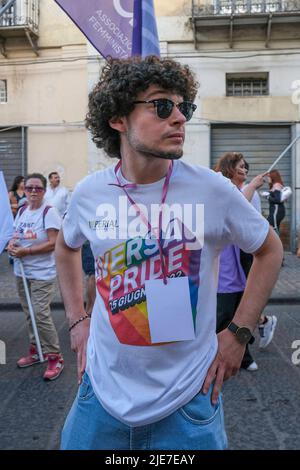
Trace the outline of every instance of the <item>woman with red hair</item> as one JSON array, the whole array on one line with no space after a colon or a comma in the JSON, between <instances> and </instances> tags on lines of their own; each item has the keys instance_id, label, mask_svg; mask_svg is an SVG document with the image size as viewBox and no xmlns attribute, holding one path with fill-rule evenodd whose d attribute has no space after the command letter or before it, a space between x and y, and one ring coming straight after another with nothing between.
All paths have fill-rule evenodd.
<instances>
[{"instance_id":1,"label":"woman with red hair","mask_svg":"<svg viewBox=\"0 0 300 470\"><path fill-rule=\"evenodd\" d=\"M268 220L271 226L273 226L279 236L279 231L280 225L285 216L285 210L284 201L290 197L292 191L290 187L284 187L284 183L280 174L278 170L273 170L268 174L269 182L269 191L261 193L268 198L269 202L269 213Z\"/></svg>"}]
</instances>

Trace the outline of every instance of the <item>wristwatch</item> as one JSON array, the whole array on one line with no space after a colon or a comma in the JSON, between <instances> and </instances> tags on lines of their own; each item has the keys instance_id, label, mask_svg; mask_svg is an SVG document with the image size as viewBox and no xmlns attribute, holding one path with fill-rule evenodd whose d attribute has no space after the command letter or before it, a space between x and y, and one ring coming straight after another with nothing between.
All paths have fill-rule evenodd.
<instances>
[{"instance_id":1,"label":"wristwatch","mask_svg":"<svg viewBox=\"0 0 300 470\"><path fill-rule=\"evenodd\" d=\"M249 343L249 344L253 344L255 340L254 336L252 334L250 329L244 326L239 327L239 326L232 322L227 327L231 332L235 334L237 339L241 344L245 345Z\"/></svg>"}]
</instances>

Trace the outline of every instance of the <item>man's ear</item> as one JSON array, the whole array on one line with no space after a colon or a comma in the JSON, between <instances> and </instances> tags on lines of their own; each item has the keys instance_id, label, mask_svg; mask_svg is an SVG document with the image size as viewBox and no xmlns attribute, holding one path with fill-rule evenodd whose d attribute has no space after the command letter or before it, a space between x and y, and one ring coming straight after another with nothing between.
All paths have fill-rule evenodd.
<instances>
[{"instance_id":1,"label":"man's ear","mask_svg":"<svg viewBox=\"0 0 300 470\"><path fill-rule=\"evenodd\" d=\"M111 128L120 132L122 132L126 131L127 128L126 123L126 118L124 117L114 117L109 120L109 124Z\"/></svg>"}]
</instances>

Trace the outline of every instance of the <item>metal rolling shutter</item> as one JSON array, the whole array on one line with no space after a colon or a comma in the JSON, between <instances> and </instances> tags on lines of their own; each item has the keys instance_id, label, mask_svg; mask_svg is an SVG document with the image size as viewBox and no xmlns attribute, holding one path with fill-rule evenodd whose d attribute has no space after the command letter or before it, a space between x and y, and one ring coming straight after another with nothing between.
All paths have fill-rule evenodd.
<instances>
[{"instance_id":1,"label":"metal rolling shutter","mask_svg":"<svg viewBox=\"0 0 300 470\"><path fill-rule=\"evenodd\" d=\"M0 170L3 171L5 180L9 190L14 178L19 175L25 174L27 169L26 158L26 137L22 143L22 128L13 128L0 132ZM26 135L24 132L24 138Z\"/></svg>"},{"instance_id":2,"label":"metal rolling shutter","mask_svg":"<svg viewBox=\"0 0 300 470\"><path fill-rule=\"evenodd\" d=\"M284 126L236 125L214 125L211 131L211 167L215 165L219 157L226 151L237 151L242 153L250 166L249 179L260 173L265 172L284 149L291 141L290 126ZM290 249L291 211L291 197L285 205L286 209L286 216L281 225L281 236L285 249ZM286 186L291 186L291 152L289 151L282 159L276 168L280 173ZM261 198L263 216L268 216L268 202L263 198ZM263 188L267 188L267 184Z\"/></svg>"}]
</instances>

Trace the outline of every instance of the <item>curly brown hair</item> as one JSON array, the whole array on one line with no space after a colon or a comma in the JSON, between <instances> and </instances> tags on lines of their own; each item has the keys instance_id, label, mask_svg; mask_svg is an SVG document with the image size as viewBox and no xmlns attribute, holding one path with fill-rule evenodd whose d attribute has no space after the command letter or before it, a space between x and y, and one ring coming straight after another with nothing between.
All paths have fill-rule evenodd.
<instances>
[{"instance_id":1,"label":"curly brown hair","mask_svg":"<svg viewBox=\"0 0 300 470\"><path fill-rule=\"evenodd\" d=\"M100 76L99 81L89 95L89 111L86 117L86 127L91 131L93 140L98 148L103 148L110 157L120 158L120 139L119 132L110 127L109 122L112 118L122 117L130 114L134 107L134 103L139 93L145 91L152 85L158 85L164 89L182 96L184 100L195 101L198 85L193 74L187 65L182 65L170 59L161 59L155 56L149 56L144 59L135 56L128 59L109 59Z\"/></svg>"},{"instance_id":2,"label":"curly brown hair","mask_svg":"<svg viewBox=\"0 0 300 470\"><path fill-rule=\"evenodd\" d=\"M236 166L241 160L245 160L243 154L238 152L226 152L219 158L214 168L214 171L219 172L220 172L226 177L230 179L233 177Z\"/></svg>"}]
</instances>

